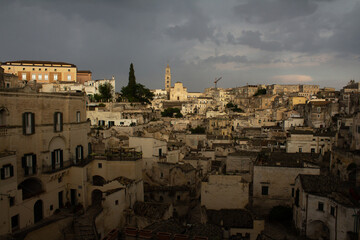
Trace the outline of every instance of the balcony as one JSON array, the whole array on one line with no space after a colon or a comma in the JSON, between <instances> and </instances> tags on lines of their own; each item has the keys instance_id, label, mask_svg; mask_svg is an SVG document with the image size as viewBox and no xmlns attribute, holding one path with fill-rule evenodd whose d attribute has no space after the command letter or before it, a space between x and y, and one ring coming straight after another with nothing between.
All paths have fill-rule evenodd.
<instances>
[{"instance_id":1,"label":"balcony","mask_svg":"<svg viewBox=\"0 0 360 240\"><path fill-rule=\"evenodd\" d=\"M93 160L93 158L89 156L89 157L80 161L76 162L72 159L71 160L63 161L62 164L57 165L59 166L55 166L44 164L43 163L42 169L42 173L47 174L49 174L57 172L68 168L72 166L85 166L85 165Z\"/></svg>"},{"instance_id":2,"label":"balcony","mask_svg":"<svg viewBox=\"0 0 360 240\"><path fill-rule=\"evenodd\" d=\"M4 126L0 126L0 137L3 136L7 136L8 134L8 127Z\"/></svg>"}]
</instances>

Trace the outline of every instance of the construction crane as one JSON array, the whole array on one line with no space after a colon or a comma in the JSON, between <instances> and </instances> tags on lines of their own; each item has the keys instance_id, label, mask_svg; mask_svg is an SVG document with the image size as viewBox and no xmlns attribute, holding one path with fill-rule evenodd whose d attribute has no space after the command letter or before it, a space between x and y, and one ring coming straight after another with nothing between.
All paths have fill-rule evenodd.
<instances>
[{"instance_id":1,"label":"construction crane","mask_svg":"<svg viewBox=\"0 0 360 240\"><path fill-rule=\"evenodd\" d=\"M217 82L221 80L223 78L221 77L217 78L216 77L214 83L215 85L215 90L217 87Z\"/></svg>"}]
</instances>

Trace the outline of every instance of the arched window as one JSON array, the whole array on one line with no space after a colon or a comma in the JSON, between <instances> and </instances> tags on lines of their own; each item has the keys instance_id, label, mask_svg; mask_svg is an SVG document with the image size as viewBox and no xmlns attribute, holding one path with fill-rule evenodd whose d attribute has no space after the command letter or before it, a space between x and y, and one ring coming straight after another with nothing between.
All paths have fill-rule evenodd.
<instances>
[{"instance_id":1,"label":"arched window","mask_svg":"<svg viewBox=\"0 0 360 240\"><path fill-rule=\"evenodd\" d=\"M7 117L8 113L6 109L5 108L1 108L0 106L0 126L6 126L7 122L6 119L7 121Z\"/></svg>"}]
</instances>

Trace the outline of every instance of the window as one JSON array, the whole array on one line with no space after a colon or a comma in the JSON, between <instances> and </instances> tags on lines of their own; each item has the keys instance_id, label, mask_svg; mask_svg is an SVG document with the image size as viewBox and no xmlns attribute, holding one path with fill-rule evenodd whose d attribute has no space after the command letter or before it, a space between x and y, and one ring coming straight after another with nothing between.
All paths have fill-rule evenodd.
<instances>
[{"instance_id":1,"label":"window","mask_svg":"<svg viewBox=\"0 0 360 240\"><path fill-rule=\"evenodd\" d=\"M102 168L102 163L98 163L98 168Z\"/></svg>"},{"instance_id":2,"label":"window","mask_svg":"<svg viewBox=\"0 0 360 240\"><path fill-rule=\"evenodd\" d=\"M76 148L76 163L77 163L82 160L83 160L83 147L80 145L79 144Z\"/></svg>"},{"instance_id":3,"label":"window","mask_svg":"<svg viewBox=\"0 0 360 240\"><path fill-rule=\"evenodd\" d=\"M299 153L302 153L302 148L299 148Z\"/></svg>"},{"instance_id":4,"label":"window","mask_svg":"<svg viewBox=\"0 0 360 240\"><path fill-rule=\"evenodd\" d=\"M321 107L317 107L317 112L320 113L321 111Z\"/></svg>"},{"instance_id":5,"label":"window","mask_svg":"<svg viewBox=\"0 0 360 240\"><path fill-rule=\"evenodd\" d=\"M63 117L61 112L55 112L54 115L54 132L61 132L63 129Z\"/></svg>"},{"instance_id":6,"label":"window","mask_svg":"<svg viewBox=\"0 0 360 240\"><path fill-rule=\"evenodd\" d=\"M118 205L119 203L119 201L117 200L115 200L115 205Z\"/></svg>"},{"instance_id":7,"label":"window","mask_svg":"<svg viewBox=\"0 0 360 240\"><path fill-rule=\"evenodd\" d=\"M35 71L35 68L32 68L33 71Z\"/></svg>"},{"instance_id":8,"label":"window","mask_svg":"<svg viewBox=\"0 0 360 240\"><path fill-rule=\"evenodd\" d=\"M357 133L360 133L360 126L357 126Z\"/></svg>"},{"instance_id":9,"label":"window","mask_svg":"<svg viewBox=\"0 0 360 240\"><path fill-rule=\"evenodd\" d=\"M15 205L15 197L11 196L9 198L9 205L10 207Z\"/></svg>"},{"instance_id":10,"label":"window","mask_svg":"<svg viewBox=\"0 0 360 240\"><path fill-rule=\"evenodd\" d=\"M38 76L38 80L42 80L42 74L39 74Z\"/></svg>"},{"instance_id":11,"label":"window","mask_svg":"<svg viewBox=\"0 0 360 240\"><path fill-rule=\"evenodd\" d=\"M11 177L14 176L14 170L12 165L10 164L6 164L8 165L4 165L0 170L1 179L6 179Z\"/></svg>"},{"instance_id":12,"label":"window","mask_svg":"<svg viewBox=\"0 0 360 240\"><path fill-rule=\"evenodd\" d=\"M58 80L58 74L54 74L53 76L55 77L53 77L55 82L56 81Z\"/></svg>"},{"instance_id":13,"label":"window","mask_svg":"<svg viewBox=\"0 0 360 240\"><path fill-rule=\"evenodd\" d=\"M29 176L35 174L36 174L36 155L34 154L27 154L22 157L22 167L24 168L25 176Z\"/></svg>"},{"instance_id":14,"label":"window","mask_svg":"<svg viewBox=\"0 0 360 240\"><path fill-rule=\"evenodd\" d=\"M19 228L19 216L18 214L16 215L11 217L11 226L12 230L15 230Z\"/></svg>"},{"instance_id":15,"label":"window","mask_svg":"<svg viewBox=\"0 0 360 240\"><path fill-rule=\"evenodd\" d=\"M45 71L47 71L47 68L45 68Z\"/></svg>"},{"instance_id":16,"label":"window","mask_svg":"<svg viewBox=\"0 0 360 240\"><path fill-rule=\"evenodd\" d=\"M269 187L267 186L262 186L262 195L268 195L268 191Z\"/></svg>"},{"instance_id":17,"label":"window","mask_svg":"<svg viewBox=\"0 0 360 240\"><path fill-rule=\"evenodd\" d=\"M30 135L35 133L35 120L34 113L28 112L24 112L22 116L23 116L23 134L26 135Z\"/></svg>"},{"instance_id":18,"label":"window","mask_svg":"<svg viewBox=\"0 0 360 240\"><path fill-rule=\"evenodd\" d=\"M54 69L55 73L57 70L58 69Z\"/></svg>"},{"instance_id":19,"label":"window","mask_svg":"<svg viewBox=\"0 0 360 240\"><path fill-rule=\"evenodd\" d=\"M59 149L54 150L51 154L52 168L53 170L56 169L63 167L63 150Z\"/></svg>"},{"instance_id":20,"label":"window","mask_svg":"<svg viewBox=\"0 0 360 240\"><path fill-rule=\"evenodd\" d=\"M37 69L40 71L41 71L41 68Z\"/></svg>"},{"instance_id":21,"label":"window","mask_svg":"<svg viewBox=\"0 0 360 240\"><path fill-rule=\"evenodd\" d=\"M44 74L44 80L48 80L48 74Z\"/></svg>"},{"instance_id":22,"label":"window","mask_svg":"<svg viewBox=\"0 0 360 240\"><path fill-rule=\"evenodd\" d=\"M331 206L330 210L330 214L333 216L335 216L335 207Z\"/></svg>"},{"instance_id":23,"label":"window","mask_svg":"<svg viewBox=\"0 0 360 240\"><path fill-rule=\"evenodd\" d=\"M293 187L291 190L291 196L294 197L294 194L295 192Z\"/></svg>"},{"instance_id":24,"label":"window","mask_svg":"<svg viewBox=\"0 0 360 240\"><path fill-rule=\"evenodd\" d=\"M22 80L27 80L27 74L26 73L22 73Z\"/></svg>"},{"instance_id":25,"label":"window","mask_svg":"<svg viewBox=\"0 0 360 240\"><path fill-rule=\"evenodd\" d=\"M78 111L76 113L76 122L79 123L81 122L81 113L82 112Z\"/></svg>"},{"instance_id":26,"label":"window","mask_svg":"<svg viewBox=\"0 0 360 240\"><path fill-rule=\"evenodd\" d=\"M111 127L115 125L114 122L115 121L108 121L108 127Z\"/></svg>"},{"instance_id":27,"label":"window","mask_svg":"<svg viewBox=\"0 0 360 240\"><path fill-rule=\"evenodd\" d=\"M70 69L68 69L68 72L70 72Z\"/></svg>"},{"instance_id":28,"label":"window","mask_svg":"<svg viewBox=\"0 0 360 240\"><path fill-rule=\"evenodd\" d=\"M70 81L71 81L71 75L69 75L71 74L67 75L67 80Z\"/></svg>"},{"instance_id":29,"label":"window","mask_svg":"<svg viewBox=\"0 0 360 240\"><path fill-rule=\"evenodd\" d=\"M23 71L25 71L25 68L23 68Z\"/></svg>"},{"instance_id":30,"label":"window","mask_svg":"<svg viewBox=\"0 0 360 240\"><path fill-rule=\"evenodd\" d=\"M320 211L324 211L324 203L322 202L318 202L318 206L317 210Z\"/></svg>"},{"instance_id":31,"label":"window","mask_svg":"<svg viewBox=\"0 0 360 240\"><path fill-rule=\"evenodd\" d=\"M36 74L32 74L32 80L36 80Z\"/></svg>"},{"instance_id":32,"label":"window","mask_svg":"<svg viewBox=\"0 0 360 240\"><path fill-rule=\"evenodd\" d=\"M311 148L311 153L315 153L315 148Z\"/></svg>"}]
</instances>

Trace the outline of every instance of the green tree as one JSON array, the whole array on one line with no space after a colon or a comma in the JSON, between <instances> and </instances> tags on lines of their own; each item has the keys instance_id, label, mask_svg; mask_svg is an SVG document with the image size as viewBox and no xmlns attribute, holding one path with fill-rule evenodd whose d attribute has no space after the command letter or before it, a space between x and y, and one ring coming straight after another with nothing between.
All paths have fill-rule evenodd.
<instances>
[{"instance_id":1,"label":"green tree","mask_svg":"<svg viewBox=\"0 0 360 240\"><path fill-rule=\"evenodd\" d=\"M204 127L198 126L195 128L191 128L190 130L192 135L193 134L205 134L206 130Z\"/></svg>"},{"instance_id":2,"label":"green tree","mask_svg":"<svg viewBox=\"0 0 360 240\"><path fill-rule=\"evenodd\" d=\"M112 99L113 95L112 94L113 90L113 86L109 83L107 82L103 84L100 84L99 87L99 91L101 98L101 100L107 102ZM96 97L95 98L96 100Z\"/></svg>"},{"instance_id":3,"label":"green tree","mask_svg":"<svg viewBox=\"0 0 360 240\"><path fill-rule=\"evenodd\" d=\"M179 117L178 118L182 117L182 114L180 113L180 109L176 108L168 108L166 109L162 112L161 113L162 117L173 117L175 113L175 117Z\"/></svg>"},{"instance_id":4,"label":"green tree","mask_svg":"<svg viewBox=\"0 0 360 240\"><path fill-rule=\"evenodd\" d=\"M128 100L130 102L134 102L149 103L153 99L154 95L150 90L143 85L138 83L136 83L136 79L133 65L131 62L130 66L129 75L129 81L127 86L122 88L121 91L121 98L124 99Z\"/></svg>"},{"instance_id":5,"label":"green tree","mask_svg":"<svg viewBox=\"0 0 360 240\"><path fill-rule=\"evenodd\" d=\"M267 90L265 89L258 89L258 91L253 95L256 96L261 95L265 95L267 92Z\"/></svg>"}]
</instances>

